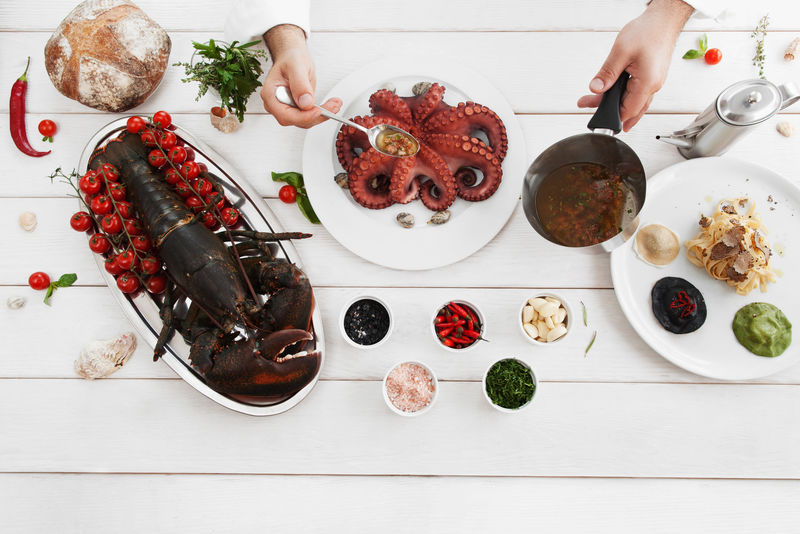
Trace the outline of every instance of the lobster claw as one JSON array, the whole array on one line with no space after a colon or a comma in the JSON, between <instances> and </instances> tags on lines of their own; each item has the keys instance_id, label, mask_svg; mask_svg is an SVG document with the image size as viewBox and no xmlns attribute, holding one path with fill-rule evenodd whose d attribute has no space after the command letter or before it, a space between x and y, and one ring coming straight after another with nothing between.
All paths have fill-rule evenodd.
<instances>
[{"instance_id":1,"label":"lobster claw","mask_svg":"<svg viewBox=\"0 0 800 534\"><path fill-rule=\"evenodd\" d=\"M315 351L292 354L284 351L296 343L313 340L313 335L307 331L296 329L288 329L271 333L256 339L234 341L215 354L213 366L204 376L208 385L218 391L234 395L262 397L279 402L292 396L312 381L320 365L320 354Z\"/></svg>"}]
</instances>

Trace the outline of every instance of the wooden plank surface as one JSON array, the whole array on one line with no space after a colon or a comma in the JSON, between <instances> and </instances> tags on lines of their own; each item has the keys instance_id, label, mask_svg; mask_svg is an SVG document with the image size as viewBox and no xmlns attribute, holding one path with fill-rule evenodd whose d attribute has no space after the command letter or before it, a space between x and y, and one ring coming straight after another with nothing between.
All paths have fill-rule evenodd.
<instances>
[{"instance_id":1,"label":"wooden plank surface","mask_svg":"<svg viewBox=\"0 0 800 534\"><path fill-rule=\"evenodd\" d=\"M5 511L0 517L0 529L7 534L38 532L190 532L201 533L236 532L290 532L323 533L351 531L356 522L360 531L398 533L417 531L446 533L515 531L526 525L540 532L593 533L645 532L659 534L690 531L711 534L754 534L786 532L800 521L800 483L792 481L614 479L386 477L147 475L12 475L0 475L0 495Z\"/></svg>"}]
</instances>

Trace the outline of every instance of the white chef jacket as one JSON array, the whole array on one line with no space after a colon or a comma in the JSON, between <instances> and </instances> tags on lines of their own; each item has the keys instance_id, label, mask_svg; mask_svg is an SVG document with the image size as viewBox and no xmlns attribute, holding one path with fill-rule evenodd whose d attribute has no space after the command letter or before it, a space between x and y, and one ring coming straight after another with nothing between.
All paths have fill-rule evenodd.
<instances>
[{"instance_id":1,"label":"white chef jacket","mask_svg":"<svg viewBox=\"0 0 800 534\"><path fill-rule=\"evenodd\" d=\"M226 21L225 30L226 38L229 42L234 40L243 41L260 39L262 35L272 27L282 24L292 24L302 28L307 37L310 32L310 0L235 0ZM718 18L730 7L734 6L739 0L683 0L695 8L697 15L712 18Z\"/></svg>"}]
</instances>

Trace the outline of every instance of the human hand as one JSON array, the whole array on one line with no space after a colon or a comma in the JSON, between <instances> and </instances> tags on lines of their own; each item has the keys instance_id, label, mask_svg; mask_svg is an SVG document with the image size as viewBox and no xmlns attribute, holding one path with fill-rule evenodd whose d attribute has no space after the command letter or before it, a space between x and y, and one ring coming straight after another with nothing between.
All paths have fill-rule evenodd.
<instances>
[{"instance_id":1,"label":"human hand","mask_svg":"<svg viewBox=\"0 0 800 534\"><path fill-rule=\"evenodd\" d=\"M281 126L293 125L303 128L308 128L327 120L321 114L321 110L314 105L314 94L316 83L314 64L307 47L304 32L296 26L287 25L275 27L266 33L265 38L273 60L273 64L266 77L261 90L261 96L266 110L273 115ZM275 93L278 86L288 87L299 109L283 104L276 99ZM321 106L334 113L338 113L343 103L339 98L330 98Z\"/></svg>"},{"instance_id":2,"label":"human hand","mask_svg":"<svg viewBox=\"0 0 800 534\"><path fill-rule=\"evenodd\" d=\"M686 21L693 11L692 7L680 0L653 0L644 13L624 26L619 33L605 62L588 87L594 94L581 97L578 101L578 108L593 108L599 105L603 93L611 87L623 71L627 71L631 76L620 107L620 119L626 132L636 125L647 110L655 93L661 88L666 78L677 37Z\"/></svg>"}]
</instances>

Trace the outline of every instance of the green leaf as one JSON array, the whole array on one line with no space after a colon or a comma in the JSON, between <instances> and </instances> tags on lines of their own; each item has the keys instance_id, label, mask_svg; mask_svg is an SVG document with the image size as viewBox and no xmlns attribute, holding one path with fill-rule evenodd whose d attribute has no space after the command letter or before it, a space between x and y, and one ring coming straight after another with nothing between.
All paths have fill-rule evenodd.
<instances>
[{"instance_id":1,"label":"green leaf","mask_svg":"<svg viewBox=\"0 0 800 534\"><path fill-rule=\"evenodd\" d=\"M585 350L584 357L587 357L589 351L592 347L595 342L597 335L597 331L594 331L593 335L588 345Z\"/></svg>"},{"instance_id":2,"label":"green leaf","mask_svg":"<svg viewBox=\"0 0 800 534\"><path fill-rule=\"evenodd\" d=\"M74 284L77 280L77 275L74 273L69 273L61 276L57 281L52 284L58 287L68 287Z\"/></svg>"},{"instance_id":3,"label":"green leaf","mask_svg":"<svg viewBox=\"0 0 800 534\"><path fill-rule=\"evenodd\" d=\"M50 299L56 287L53 283L51 283L48 288L46 294L44 298L44 303L49 306L51 306Z\"/></svg>"},{"instance_id":4,"label":"green leaf","mask_svg":"<svg viewBox=\"0 0 800 534\"><path fill-rule=\"evenodd\" d=\"M278 182L284 182L288 184L293 186L299 190L299 189L304 187L304 183L302 174L295 172L289 172L277 173L271 172L273 181Z\"/></svg>"},{"instance_id":5,"label":"green leaf","mask_svg":"<svg viewBox=\"0 0 800 534\"><path fill-rule=\"evenodd\" d=\"M698 50L693 49L688 51L682 56L682 59L697 59L703 57L704 53Z\"/></svg>"},{"instance_id":6,"label":"green leaf","mask_svg":"<svg viewBox=\"0 0 800 534\"><path fill-rule=\"evenodd\" d=\"M699 45L700 51L701 53L705 53L707 51L708 47L708 41L707 34L703 34L702 38L699 39Z\"/></svg>"},{"instance_id":7,"label":"green leaf","mask_svg":"<svg viewBox=\"0 0 800 534\"><path fill-rule=\"evenodd\" d=\"M309 199L305 190L298 190L296 202L301 212L311 223L316 224L320 224L320 220L314 211Z\"/></svg>"}]
</instances>

